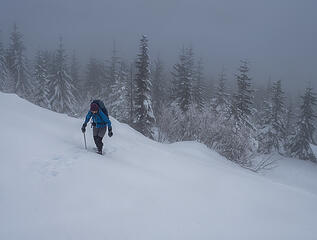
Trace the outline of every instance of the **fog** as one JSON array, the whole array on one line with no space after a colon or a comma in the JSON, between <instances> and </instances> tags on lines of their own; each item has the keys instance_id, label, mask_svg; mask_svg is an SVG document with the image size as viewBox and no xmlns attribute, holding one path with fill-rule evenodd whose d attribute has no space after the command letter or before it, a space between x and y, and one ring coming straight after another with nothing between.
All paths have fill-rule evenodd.
<instances>
[{"instance_id":1,"label":"fog","mask_svg":"<svg viewBox=\"0 0 317 240\"><path fill-rule=\"evenodd\" d=\"M152 58L161 57L167 66L174 64L182 46L193 46L196 56L204 58L206 75L211 76L217 76L223 65L227 70L228 77L232 78L238 67L240 58L250 60L251 75L255 82L265 84L270 76L272 81L281 79L288 89L300 90L309 84L316 87L317 77L317 27L316 1L274 0L259 1L253 0L159 0L116 0L112 1L104 0L1 0L0 7L0 25L2 41L6 44L15 21L23 34L28 56L32 57L37 49L53 49L57 47L59 37L63 37L65 47L69 50L75 50L83 61L92 55L107 59L111 53L114 39L121 56L131 61L137 54L139 40L142 34L146 34L149 38L150 52Z\"/></svg>"}]
</instances>

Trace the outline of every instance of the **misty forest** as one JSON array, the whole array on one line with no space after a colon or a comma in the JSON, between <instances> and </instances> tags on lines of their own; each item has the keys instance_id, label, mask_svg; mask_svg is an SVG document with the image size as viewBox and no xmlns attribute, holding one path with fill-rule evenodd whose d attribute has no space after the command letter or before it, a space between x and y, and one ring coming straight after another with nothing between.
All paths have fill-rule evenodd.
<instances>
[{"instance_id":1,"label":"misty forest","mask_svg":"<svg viewBox=\"0 0 317 240\"><path fill-rule=\"evenodd\" d=\"M282 79L269 79L261 85L252 77L252 62L245 58L236 63L235 74L231 74L224 66L212 75L206 73L204 59L195 53L195 48L190 45L185 45L181 42L175 52L178 56L177 60L173 65L151 53L151 36L140 34L139 45L135 47L135 59L131 61L120 56L120 48L114 41L112 54L101 58L92 56L87 59L80 59L73 48L64 44L63 38L57 39L55 49L39 49L35 52L28 52L23 31L17 24L13 24L11 34L2 38L0 44L0 91L7 93L13 93L39 106L77 118L83 118L89 109L89 105L94 98L103 100L111 116L121 122L129 125L147 137L159 142L168 143L183 141L197 141L216 151L223 156L245 168L256 169L270 167L270 161L258 164L253 161L258 155L265 156L273 153L302 160L316 162L317 158L310 147L316 144L316 112L317 96L312 86L303 84L300 96L292 95L286 90Z\"/></svg>"}]
</instances>

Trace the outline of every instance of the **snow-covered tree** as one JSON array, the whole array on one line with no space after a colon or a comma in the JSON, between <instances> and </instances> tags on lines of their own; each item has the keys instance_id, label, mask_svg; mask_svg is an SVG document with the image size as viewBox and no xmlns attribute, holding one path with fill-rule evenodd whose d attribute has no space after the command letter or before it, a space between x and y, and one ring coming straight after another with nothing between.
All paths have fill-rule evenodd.
<instances>
[{"instance_id":1,"label":"snow-covered tree","mask_svg":"<svg viewBox=\"0 0 317 240\"><path fill-rule=\"evenodd\" d=\"M48 59L43 51L39 50L36 54L35 60L34 73L34 77L36 85L34 100L35 104L46 108L50 108L49 97L49 89L48 85L49 79L48 80L49 74L49 64Z\"/></svg>"},{"instance_id":2,"label":"snow-covered tree","mask_svg":"<svg viewBox=\"0 0 317 240\"><path fill-rule=\"evenodd\" d=\"M194 71L193 67L194 65L193 52L191 48L187 49L183 48L181 53L179 57L179 62L173 66L174 70L172 73L173 78L172 100L184 113L188 110L190 105L192 101L192 93L193 75Z\"/></svg>"},{"instance_id":3,"label":"snow-covered tree","mask_svg":"<svg viewBox=\"0 0 317 240\"><path fill-rule=\"evenodd\" d=\"M227 82L225 71L223 67L221 74L220 72L218 79L218 84L216 90L215 98L213 98L212 105L212 107L214 111L217 114L227 114L229 106L230 95L227 93L226 84L226 80Z\"/></svg>"},{"instance_id":4,"label":"snow-covered tree","mask_svg":"<svg viewBox=\"0 0 317 240\"><path fill-rule=\"evenodd\" d=\"M119 68L121 67L120 64L121 62L118 56L116 46L116 42L114 42L113 45L113 47L111 59L109 69L109 81L108 85L111 86L116 82L118 76Z\"/></svg>"},{"instance_id":5,"label":"snow-covered tree","mask_svg":"<svg viewBox=\"0 0 317 240\"><path fill-rule=\"evenodd\" d=\"M95 58L91 57L89 60L87 67L86 77L84 87L85 91L83 93L83 97L85 97L89 100L93 99L91 98L98 99L96 98L105 100L104 99L106 98L102 95L104 85L103 85L105 77L104 67L102 63Z\"/></svg>"},{"instance_id":6,"label":"snow-covered tree","mask_svg":"<svg viewBox=\"0 0 317 240\"><path fill-rule=\"evenodd\" d=\"M206 102L206 104L208 104L213 101L217 90L215 86L215 80L213 76L209 76L208 78L209 80L206 79L204 85L205 85L204 98Z\"/></svg>"},{"instance_id":7,"label":"snow-covered tree","mask_svg":"<svg viewBox=\"0 0 317 240\"><path fill-rule=\"evenodd\" d=\"M239 72L236 76L237 80L237 93L234 95L229 107L228 114L220 114L217 120L218 122L215 136L219 136L215 140L215 149L223 155L232 160L242 165L249 165L249 156L254 152L257 147L256 141L254 138L254 134L255 128L251 119L253 110L252 106L253 100L250 77L248 76L249 72L248 62L242 60Z\"/></svg>"},{"instance_id":8,"label":"snow-covered tree","mask_svg":"<svg viewBox=\"0 0 317 240\"><path fill-rule=\"evenodd\" d=\"M53 65L49 77L49 90L50 92L49 97L50 105L53 110L57 112L63 113L67 113L69 115L75 115L76 111L75 108L77 103L74 94L73 94L76 90L72 84L72 80L69 73L67 65L67 56L63 47L62 40L60 39L59 47L55 53Z\"/></svg>"},{"instance_id":9,"label":"snow-covered tree","mask_svg":"<svg viewBox=\"0 0 317 240\"><path fill-rule=\"evenodd\" d=\"M8 91L10 87L8 86L9 82L9 73L7 67L7 65L5 57L5 52L0 38L0 91L4 91L4 92Z\"/></svg>"},{"instance_id":10,"label":"snow-covered tree","mask_svg":"<svg viewBox=\"0 0 317 240\"><path fill-rule=\"evenodd\" d=\"M266 153L270 153L275 150L281 153L285 152L283 148L285 139L285 112L286 112L284 104L284 93L281 86L281 80L274 82L271 90L271 94L272 98L270 103L265 102L264 115L263 113L262 120L261 128L259 131L260 133L258 137L259 141L259 152Z\"/></svg>"},{"instance_id":11,"label":"snow-covered tree","mask_svg":"<svg viewBox=\"0 0 317 240\"><path fill-rule=\"evenodd\" d=\"M269 99L271 98L272 82L271 77L270 75L267 81L266 87L264 95L265 95L265 99Z\"/></svg>"},{"instance_id":12,"label":"snow-covered tree","mask_svg":"<svg viewBox=\"0 0 317 240\"><path fill-rule=\"evenodd\" d=\"M135 70L135 63L131 63L129 69L129 71L127 79L128 82L126 87L127 89L127 100L128 98L127 105L127 109L129 117L128 118L128 122L132 127L133 123L135 114L134 109L135 92L136 88L135 77L136 68Z\"/></svg>"},{"instance_id":13,"label":"snow-covered tree","mask_svg":"<svg viewBox=\"0 0 317 240\"><path fill-rule=\"evenodd\" d=\"M166 102L166 91L164 91L165 87L164 70L163 64L161 59L158 57L154 62L154 68L152 72L152 83L153 87L152 89L153 109L155 114L156 120L160 114L161 111L163 106L163 102Z\"/></svg>"},{"instance_id":14,"label":"snow-covered tree","mask_svg":"<svg viewBox=\"0 0 317 240\"><path fill-rule=\"evenodd\" d=\"M239 72L236 76L237 82L237 93L233 95L233 100L231 106L231 115L235 120L237 126L243 125L249 128L254 129L253 123L251 122L251 118L253 107L252 109L253 100L252 102L254 90L251 87L251 79L248 74L249 74L249 69L247 61L241 61L241 64L239 68Z\"/></svg>"},{"instance_id":15,"label":"snow-covered tree","mask_svg":"<svg viewBox=\"0 0 317 240\"><path fill-rule=\"evenodd\" d=\"M208 130L210 139L207 145L211 147L226 158L243 166L250 166L251 163L250 158L254 152L256 148L256 144L254 140L251 136L250 128L244 125L240 126L238 132L236 128L236 123L234 119L227 119L221 114L216 120L217 121L212 122Z\"/></svg>"},{"instance_id":16,"label":"snow-covered tree","mask_svg":"<svg viewBox=\"0 0 317 240\"><path fill-rule=\"evenodd\" d=\"M71 62L70 69L70 74L73 81L74 85L79 83L80 81L79 73L80 69L80 65L77 58L75 51L73 51Z\"/></svg>"},{"instance_id":17,"label":"snow-covered tree","mask_svg":"<svg viewBox=\"0 0 317 240\"><path fill-rule=\"evenodd\" d=\"M77 58L75 51L74 50L71 58L70 71L70 75L73 82L73 84L78 91L78 93L81 89L81 84L82 82L80 76L80 64ZM76 97L78 97L77 95Z\"/></svg>"},{"instance_id":18,"label":"snow-covered tree","mask_svg":"<svg viewBox=\"0 0 317 240\"><path fill-rule=\"evenodd\" d=\"M114 91L119 88L118 83L118 79L122 77L123 76L120 76L122 68L121 61L117 54L116 44L114 41L113 46L112 55L110 60L106 61L105 72L105 76L102 83L102 95L105 100L106 105L110 107L110 109L114 106L113 101L117 101L117 98L115 97L117 93L112 91ZM113 115L112 111L111 110L111 115ZM113 99L114 96L116 99Z\"/></svg>"},{"instance_id":19,"label":"snow-covered tree","mask_svg":"<svg viewBox=\"0 0 317 240\"><path fill-rule=\"evenodd\" d=\"M286 113L285 130L285 139L288 139L289 136L293 135L295 126L295 115L293 103L292 101L289 101L289 103L286 109Z\"/></svg>"},{"instance_id":20,"label":"snow-covered tree","mask_svg":"<svg viewBox=\"0 0 317 240\"><path fill-rule=\"evenodd\" d=\"M75 52L74 50L71 58L70 71L70 75L72 82L70 83L74 86L74 90L73 95L74 96L77 103L83 103L84 99L81 95L82 87L82 81L80 78L80 73L79 75L80 69L80 65ZM79 105L74 106L74 111L77 113L81 112L81 108L82 108L81 104L77 104Z\"/></svg>"},{"instance_id":21,"label":"snow-covered tree","mask_svg":"<svg viewBox=\"0 0 317 240\"><path fill-rule=\"evenodd\" d=\"M32 87L30 81L30 75L29 70L27 64L27 60L24 54L25 50L25 47L22 40L23 35L19 32L16 24L14 24L13 32L11 33L10 40L9 48L7 52L7 62L10 73L14 88L10 90L20 96L27 99L32 99Z\"/></svg>"},{"instance_id":22,"label":"snow-covered tree","mask_svg":"<svg viewBox=\"0 0 317 240\"><path fill-rule=\"evenodd\" d=\"M200 58L197 63L197 66L194 74L192 94L193 103L195 104L199 111L202 111L204 107L205 103L204 95L205 96L204 90L205 88L204 83L203 62L201 58Z\"/></svg>"},{"instance_id":23,"label":"snow-covered tree","mask_svg":"<svg viewBox=\"0 0 317 240\"><path fill-rule=\"evenodd\" d=\"M174 107L169 106L169 107L166 106L161 109L160 113L157 118L157 133L156 140L160 142L173 142L175 141L180 137L176 135L175 131L179 125L177 119L175 115L175 111Z\"/></svg>"},{"instance_id":24,"label":"snow-covered tree","mask_svg":"<svg viewBox=\"0 0 317 240\"><path fill-rule=\"evenodd\" d=\"M288 147L291 156L296 157L300 159L306 160L310 160L316 162L317 159L311 148L310 144L315 144L313 137L314 131L315 133L314 121L317 117L314 112L314 107L317 103L317 98L315 93L314 93L312 88L308 87L305 91L305 95L300 98L302 98L301 113L299 119L297 123L297 127L295 135L291 137Z\"/></svg>"},{"instance_id":25,"label":"snow-covered tree","mask_svg":"<svg viewBox=\"0 0 317 240\"><path fill-rule=\"evenodd\" d=\"M137 71L135 80L136 82L135 108L135 114L136 116L134 122L135 128L143 134L148 137L153 138L153 134L152 127L155 122L155 118L153 112L152 107L151 88L152 86L150 78L150 74L149 65L150 65L148 51L149 51L148 46L148 40L146 36L142 36L140 41L139 52L136 64Z\"/></svg>"},{"instance_id":26,"label":"snow-covered tree","mask_svg":"<svg viewBox=\"0 0 317 240\"><path fill-rule=\"evenodd\" d=\"M115 81L113 85L112 86L111 95L110 93L109 99L111 100L109 106L108 104L110 114L115 118L120 121L124 122L128 122L129 118L129 113L128 109L129 103L127 88L128 82L128 69L125 64L122 61L120 64L120 68L115 76Z\"/></svg>"}]
</instances>

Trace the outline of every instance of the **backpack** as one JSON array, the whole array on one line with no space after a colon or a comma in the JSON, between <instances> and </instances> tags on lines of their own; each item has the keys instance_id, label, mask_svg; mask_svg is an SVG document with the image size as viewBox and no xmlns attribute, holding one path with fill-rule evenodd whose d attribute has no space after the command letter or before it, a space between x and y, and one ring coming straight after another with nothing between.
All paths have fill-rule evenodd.
<instances>
[{"instance_id":1,"label":"backpack","mask_svg":"<svg viewBox=\"0 0 317 240\"><path fill-rule=\"evenodd\" d=\"M109 118L109 115L107 110L102 100L96 99L97 100L93 100L92 103L96 103L105 115Z\"/></svg>"}]
</instances>

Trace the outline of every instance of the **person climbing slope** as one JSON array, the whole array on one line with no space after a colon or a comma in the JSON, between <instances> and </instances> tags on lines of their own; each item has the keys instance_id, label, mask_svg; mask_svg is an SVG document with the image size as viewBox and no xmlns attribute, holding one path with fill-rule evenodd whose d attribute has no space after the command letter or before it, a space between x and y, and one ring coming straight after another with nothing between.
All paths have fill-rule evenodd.
<instances>
[{"instance_id":1,"label":"person climbing slope","mask_svg":"<svg viewBox=\"0 0 317 240\"><path fill-rule=\"evenodd\" d=\"M104 137L108 126L108 136L111 137L113 136L111 122L109 119L108 113L106 108L101 100L95 100L90 104L90 109L87 114L84 122L81 129L83 133L85 133L87 124L90 120L92 117L93 123L92 121L93 131L93 136L97 149L97 153L102 155L103 143L102 141Z\"/></svg>"}]
</instances>

